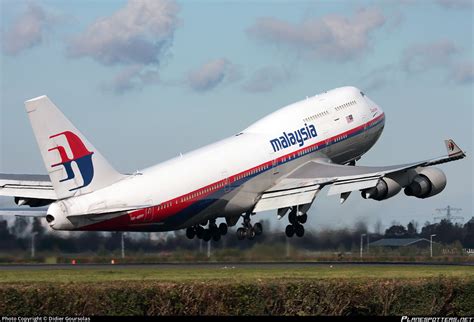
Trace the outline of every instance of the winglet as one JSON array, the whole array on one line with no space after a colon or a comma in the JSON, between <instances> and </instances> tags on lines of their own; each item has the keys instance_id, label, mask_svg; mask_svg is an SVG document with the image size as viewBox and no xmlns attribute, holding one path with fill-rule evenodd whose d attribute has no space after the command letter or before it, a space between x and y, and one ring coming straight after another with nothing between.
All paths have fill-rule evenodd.
<instances>
[{"instance_id":1,"label":"winglet","mask_svg":"<svg viewBox=\"0 0 474 322\"><path fill-rule=\"evenodd\" d=\"M455 157L459 156L464 157L465 155L465 154L452 139L447 139L449 140L445 140L445 144L447 149L448 155L450 157Z\"/></svg>"}]
</instances>

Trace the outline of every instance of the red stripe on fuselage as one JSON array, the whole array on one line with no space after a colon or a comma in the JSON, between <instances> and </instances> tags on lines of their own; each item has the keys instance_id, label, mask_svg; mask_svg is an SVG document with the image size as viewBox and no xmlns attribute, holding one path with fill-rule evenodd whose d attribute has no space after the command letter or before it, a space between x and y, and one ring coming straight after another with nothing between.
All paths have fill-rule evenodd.
<instances>
[{"instance_id":1,"label":"red stripe on fuselage","mask_svg":"<svg viewBox=\"0 0 474 322\"><path fill-rule=\"evenodd\" d=\"M368 130L384 118L384 112L382 114L368 122L347 131L295 151L270 161L264 163L224 179L201 188L189 193L164 202L159 205L132 211L125 215L83 227L79 228L81 230L125 230L130 227L132 230L134 225L141 226L148 224L160 222L176 214L200 200L219 191L226 186L238 181L269 169L276 163L278 165L315 151L321 146L334 144L336 139L345 136L349 136L362 130ZM304 152L301 156L297 154Z\"/></svg>"}]
</instances>

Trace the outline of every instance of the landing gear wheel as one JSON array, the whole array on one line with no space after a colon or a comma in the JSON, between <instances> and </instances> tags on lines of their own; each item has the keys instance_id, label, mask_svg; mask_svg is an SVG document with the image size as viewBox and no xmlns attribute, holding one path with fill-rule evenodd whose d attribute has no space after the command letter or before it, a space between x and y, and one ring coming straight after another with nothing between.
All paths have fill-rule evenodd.
<instances>
[{"instance_id":1,"label":"landing gear wheel","mask_svg":"<svg viewBox=\"0 0 474 322\"><path fill-rule=\"evenodd\" d=\"M196 229L195 231L194 227L188 227L186 230L186 235L188 239L193 239L196 235Z\"/></svg>"},{"instance_id":2,"label":"landing gear wheel","mask_svg":"<svg viewBox=\"0 0 474 322\"><path fill-rule=\"evenodd\" d=\"M246 233L247 234L247 238L250 240L253 240L255 238L256 234L255 230L252 228L250 229L248 229Z\"/></svg>"},{"instance_id":3,"label":"landing gear wheel","mask_svg":"<svg viewBox=\"0 0 474 322\"><path fill-rule=\"evenodd\" d=\"M298 222L302 224L306 223L308 217L306 213L305 213L302 215L298 216Z\"/></svg>"},{"instance_id":4,"label":"landing gear wheel","mask_svg":"<svg viewBox=\"0 0 474 322\"><path fill-rule=\"evenodd\" d=\"M256 235L261 235L263 231L263 229L262 224L258 222L258 223L255 224L253 228L254 232L255 230Z\"/></svg>"},{"instance_id":5,"label":"landing gear wheel","mask_svg":"<svg viewBox=\"0 0 474 322\"><path fill-rule=\"evenodd\" d=\"M197 226L196 229L196 236L200 239L202 239L204 234L204 230L206 230L201 226Z\"/></svg>"},{"instance_id":6,"label":"landing gear wheel","mask_svg":"<svg viewBox=\"0 0 474 322\"><path fill-rule=\"evenodd\" d=\"M203 240L207 242L210 241L211 237L211 231L209 229L205 229L203 235Z\"/></svg>"},{"instance_id":7,"label":"landing gear wheel","mask_svg":"<svg viewBox=\"0 0 474 322\"><path fill-rule=\"evenodd\" d=\"M217 242L218 241L221 239L221 235L219 231L217 229L216 232L212 234L212 239Z\"/></svg>"},{"instance_id":8,"label":"landing gear wheel","mask_svg":"<svg viewBox=\"0 0 474 322\"><path fill-rule=\"evenodd\" d=\"M290 212L288 216L288 219L291 224L293 224L297 222L297 216L296 207L294 207Z\"/></svg>"},{"instance_id":9,"label":"landing gear wheel","mask_svg":"<svg viewBox=\"0 0 474 322\"><path fill-rule=\"evenodd\" d=\"M295 233L294 226L290 224L289 226L288 224L285 230L285 232L286 236L290 238L293 237L294 233Z\"/></svg>"},{"instance_id":10,"label":"landing gear wheel","mask_svg":"<svg viewBox=\"0 0 474 322\"><path fill-rule=\"evenodd\" d=\"M294 230L297 236L299 237L303 237L305 230L304 231L304 226L302 225L296 225L294 228Z\"/></svg>"},{"instance_id":11,"label":"landing gear wheel","mask_svg":"<svg viewBox=\"0 0 474 322\"><path fill-rule=\"evenodd\" d=\"M237 236L238 240L243 240L246 236L245 229L241 227L242 228L238 228L237 231Z\"/></svg>"},{"instance_id":12,"label":"landing gear wheel","mask_svg":"<svg viewBox=\"0 0 474 322\"><path fill-rule=\"evenodd\" d=\"M228 230L228 227L226 223L221 223L218 228L221 235L226 235Z\"/></svg>"}]
</instances>

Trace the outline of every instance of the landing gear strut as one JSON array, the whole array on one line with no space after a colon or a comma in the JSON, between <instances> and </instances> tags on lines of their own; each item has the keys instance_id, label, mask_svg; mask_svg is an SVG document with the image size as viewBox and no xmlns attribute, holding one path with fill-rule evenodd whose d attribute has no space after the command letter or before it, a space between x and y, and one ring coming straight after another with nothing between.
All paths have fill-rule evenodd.
<instances>
[{"instance_id":1,"label":"landing gear strut","mask_svg":"<svg viewBox=\"0 0 474 322\"><path fill-rule=\"evenodd\" d=\"M192 239L196 237L203 240L207 242L211 240L218 241L220 240L221 236L226 235L228 230L228 227L226 223L221 223L218 227L215 219L211 219L213 220L209 220L208 228L203 228L208 223L206 222L200 225L191 226L186 229L186 234L187 238Z\"/></svg>"},{"instance_id":2,"label":"landing gear strut","mask_svg":"<svg viewBox=\"0 0 474 322\"><path fill-rule=\"evenodd\" d=\"M257 236L262 234L263 230L263 228L260 222L258 222L253 225L251 223L250 217L251 213L245 213L243 216L243 220L242 225L243 227L238 228L237 231L237 237L240 241L246 238L250 240L252 240Z\"/></svg>"},{"instance_id":3,"label":"landing gear strut","mask_svg":"<svg viewBox=\"0 0 474 322\"><path fill-rule=\"evenodd\" d=\"M286 236L290 238L294 236L296 234L297 237L303 237L304 235L305 230L303 224L306 223L308 217L306 213L301 214L297 214L299 213L297 208L296 206L291 209L291 210L288 216L288 217L290 224L286 226L285 232Z\"/></svg>"}]
</instances>

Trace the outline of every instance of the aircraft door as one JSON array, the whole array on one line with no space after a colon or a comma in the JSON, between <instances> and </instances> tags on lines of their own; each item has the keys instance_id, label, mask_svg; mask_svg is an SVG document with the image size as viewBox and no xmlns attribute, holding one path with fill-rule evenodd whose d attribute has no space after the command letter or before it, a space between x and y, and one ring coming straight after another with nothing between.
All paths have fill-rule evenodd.
<instances>
[{"instance_id":1,"label":"aircraft door","mask_svg":"<svg viewBox=\"0 0 474 322\"><path fill-rule=\"evenodd\" d=\"M155 207L151 206L144 209L144 222L151 222L153 219L153 212L154 208ZM152 205L153 203L151 199L149 199L148 201L147 199L147 204L148 204Z\"/></svg>"},{"instance_id":2,"label":"aircraft door","mask_svg":"<svg viewBox=\"0 0 474 322\"><path fill-rule=\"evenodd\" d=\"M230 180L228 174L228 173L225 169L222 173L222 175L224 178L224 192L226 193L231 191Z\"/></svg>"},{"instance_id":3,"label":"aircraft door","mask_svg":"<svg viewBox=\"0 0 474 322\"><path fill-rule=\"evenodd\" d=\"M332 140L330 139L330 135L328 130L325 130L324 132L324 136L326 139L324 140L325 144L324 153L328 156L331 154L332 150Z\"/></svg>"},{"instance_id":4,"label":"aircraft door","mask_svg":"<svg viewBox=\"0 0 474 322\"><path fill-rule=\"evenodd\" d=\"M275 158L272 162L272 167L271 172L273 175L277 175L279 173L278 168L278 162Z\"/></svg>"}]
</instances>

